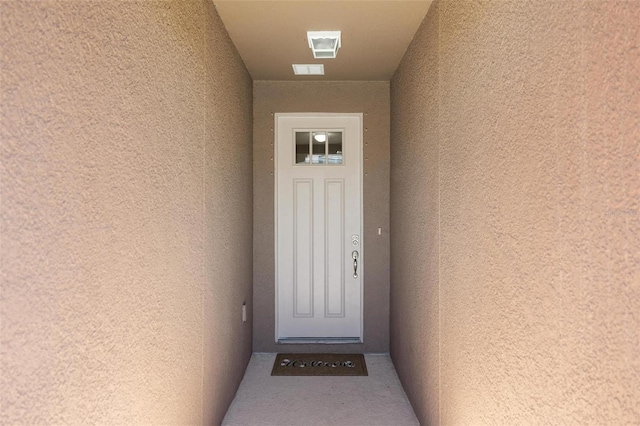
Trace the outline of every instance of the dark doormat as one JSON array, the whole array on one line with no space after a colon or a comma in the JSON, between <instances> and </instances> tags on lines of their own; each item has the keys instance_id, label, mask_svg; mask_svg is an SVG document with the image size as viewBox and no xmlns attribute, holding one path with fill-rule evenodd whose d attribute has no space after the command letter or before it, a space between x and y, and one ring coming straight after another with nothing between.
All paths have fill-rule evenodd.
<instances>
[{"instance_id":1,"label":"dark doormat","mask_svg":"<svg viewBox=\"0 0 640 426\"><path fill-rule=\"evenodd\" d=\"M271 375L274 376L368 376L367 368L363 354L329 354L325 353L303 354L279 353L276 357Z\"/></svg>"}]
</instances>

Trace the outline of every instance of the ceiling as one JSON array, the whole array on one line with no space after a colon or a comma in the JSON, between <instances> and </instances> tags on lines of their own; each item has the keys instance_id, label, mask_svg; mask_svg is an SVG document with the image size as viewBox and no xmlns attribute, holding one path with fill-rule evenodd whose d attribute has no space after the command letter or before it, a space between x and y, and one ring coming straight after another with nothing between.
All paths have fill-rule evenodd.
<instances>
[{"instance_id":1,"label":"ceiling","mask_svg":"<svg viewBox=\"0 0 640 426\"><path fill-rule=\"evenodd\" d=\"M231 38L251 75L254 80L348 80L381 81L390 80L414 35L428 10L432 0L388 1L373 0L323 1L213 0L218 12ZM342 34L342 45L335 59L314 59L307 42L306 31L329 31L340 30ZM295 64L324 64L325 76L295 76L291 66Z\"/></svg>"}]
</instances>

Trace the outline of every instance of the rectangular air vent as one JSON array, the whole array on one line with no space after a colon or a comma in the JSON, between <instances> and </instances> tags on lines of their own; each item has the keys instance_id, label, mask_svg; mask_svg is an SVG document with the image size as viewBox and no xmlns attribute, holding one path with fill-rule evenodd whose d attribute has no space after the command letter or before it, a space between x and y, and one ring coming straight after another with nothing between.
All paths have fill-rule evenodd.
<instances>
[{"instance_id":1,"label":"rectangular air vent","mask_svg":"<svg viewBox=\"0 0 640 426\"><path fill-rule=\"evenodd\" d=\"M295 75L324 75L324 64L294 64L292 65Z\"/></svg>"}]
</instances>

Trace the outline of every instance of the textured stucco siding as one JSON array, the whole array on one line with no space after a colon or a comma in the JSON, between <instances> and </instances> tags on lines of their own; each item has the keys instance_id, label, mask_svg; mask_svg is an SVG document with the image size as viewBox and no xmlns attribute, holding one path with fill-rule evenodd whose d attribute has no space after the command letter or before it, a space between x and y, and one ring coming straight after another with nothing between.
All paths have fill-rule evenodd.
<instances>
[{"instance_id":1,"label":"textured stucco siding","mask_svg":"<svg viewBox=\"0 0 640 426\"><path fill-rule=\"evenodd\" d=\"M209 1L169 2L75 2L53 1L33 2L5 1L0 3L1 82L0 257L0 424L195 424L220 422L251 353L251 327L240 320L240 304L251 299L251 263L238 267L239 259L251 257L252 200L251 101L252 82Z\"/></svg>"},{"instance_id":2,"label":"textured stucco siding","mask_svg":"<svg viewBox=\"0 0 640 426\"><path fill-rule=\"evenodd\" d=\"M566 1L440 1L433 4L392 81L391 350L398 372L423 424L640 424L640 246L640 1Z\"/></svg>"},{"instance_id":3,"label":"textured stucco siding","mask_svg":"<svg viewBox=\"0 0 640 426\"><path fill-rule=\"evenodd\" d=\"M392 81L391 98L391 247L390 341L393 360L406 392L411 397L416 415L425 424L438 425L439 359L439 298L438 277L439 221L438 102L438 22L433 10L438 5L432 5L429 13L422 24ZM420 64L418 69L405 65Z\"/></svg>"},{"instance_id":4,"label":"textured stucco siding","mask_svg":"<svg viewBox=\"0 0 640 426\"><path fill-rule=\"evenodd\" d=\"M253 242L253 83L211 2L205 1L208 16L204 41L208 48L205 53L206 85L205 131L206 135L204 195L205 233L204 258L205 266L204 313L204 424L219 424L234 396L252 353L253 272L252 268ZM247 322L242 322L242 303L247 305Z\"/></svg>"},{"instance_id":5,"label":"textured stucco siding","mask_svg":"<svg viewBox=\"0 0 640 426\"><path fill-rule=\"evenodd\" d=\"M291 82L255 81L254 86L254 308L254 350L264 352L281 352L289 350L312 352L389 352L389 134L389 82ZM275 345L275 269L274 246L274 146L274 114L287 112L330 112L363 113L364 173L363 193L364 225L364 343L355 345ZM380 226L382 235L377 235Z\"/></svg>"}]
</instances>

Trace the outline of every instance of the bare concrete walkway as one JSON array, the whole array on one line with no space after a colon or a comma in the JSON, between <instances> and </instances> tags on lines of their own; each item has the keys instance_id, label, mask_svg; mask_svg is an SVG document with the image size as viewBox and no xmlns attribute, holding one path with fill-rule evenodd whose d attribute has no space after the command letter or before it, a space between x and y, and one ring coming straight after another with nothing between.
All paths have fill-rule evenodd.
<instances>
[{"instance_id":1,"label":"bare concrete walkway","mask_svg":"<svg viewBox=\"0 0 640 426\"><path fill-rule=\"evenodd\" d=\"M239 389L223 421L224 426L312 426L329 425L352 426L399 426L419 424L402 388L389 355L365 355L369 376L365 377L274 377L270 375L275 357L274 353L254 353Z\"/></svg>"}]
</instances>

